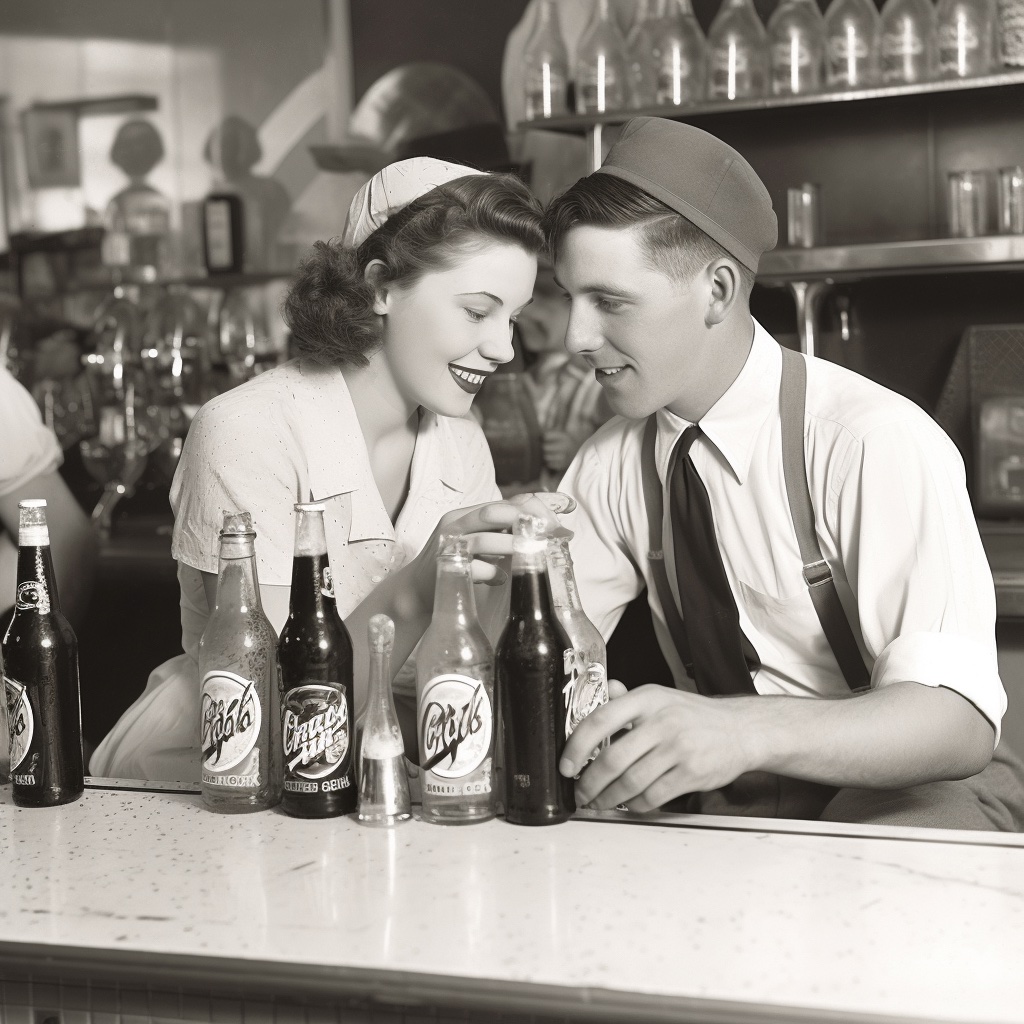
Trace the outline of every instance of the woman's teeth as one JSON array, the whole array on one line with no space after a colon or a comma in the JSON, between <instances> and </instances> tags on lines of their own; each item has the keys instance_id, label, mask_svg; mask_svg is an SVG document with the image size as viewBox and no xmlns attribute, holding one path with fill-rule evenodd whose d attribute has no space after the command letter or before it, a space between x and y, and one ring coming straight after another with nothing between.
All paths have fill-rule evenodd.
<instances>
[{"instance_id":1,"label":"woman's teeth","mask_svg":"<svg viewBox=\"0 0 1024 1024\"><path fill-rule=\"evenodd\" d=\"M476 394L488 376L490 372L481 372L454 364L448 364L449 371L458 386L467 393Z\"/></svg>"},{"instance_id":2,"label":"woman's teeth","mask_svg":"<svg viewBox=\"0 0 1024 1024\"><path fill-rule=\"evenodd\" d=\"M477 385L482 383L486 378L486 374L474 374L455 367L451 367L452 372L461 379L466 381L471 384Z\"/></svg>"},{"instance_id":3,"label":"woman's teeth","mask_svg":"<svg viewBox=\"0 0 1024 1024\"><path fill-rule=\"evenodd\" d=\"M620 372L626 367L615 367L613 368L597 368L596 371L598 375L609 376Z\"/></svg>"}]
</instances>

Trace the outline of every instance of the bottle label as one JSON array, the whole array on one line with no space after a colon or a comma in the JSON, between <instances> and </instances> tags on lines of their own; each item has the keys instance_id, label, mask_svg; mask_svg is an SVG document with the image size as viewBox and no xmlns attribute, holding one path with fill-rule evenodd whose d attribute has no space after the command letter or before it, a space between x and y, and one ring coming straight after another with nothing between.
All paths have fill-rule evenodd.
<instances>
[{"instance_id":1,"label":"bottle label","mask_svg":"<svg viewBox=\"0 0 1024 1024\"><path fill-rule=\"evenodd\" d=\"M17 585L15 605L17 610L24 610L35 611L48 614L51 610L49 595L45 584L34 579Z\"/></svg>"},{"instance_id":2,"label":"bottle label","mask_svg":"<svg viewBox=\"0 0 1024 1024\"><path fill-rule=\"evenodd\" d=\"M217 774L203 770L202 775L203 784L231 788L259 788L260 784L259 769L259 750L256 748L240 772Z\"/></svg>"},{"instance_id":3,"label":"bottle label","mask_svg":"<svg viewBox=\"0 0 1024 1024\"><path fill-rule=\"evenodd\" d=\"M771 49L773 66L777 69L785 69L787 74L794 65L801 68L809 68L812 64L812 55L810 49L805 40L798 40L795 47L789 40L773 44Z\"/></svg>"},{"instance_id":4,"label":"bottle label","mask_svg":"<svg viewBox=\"0 0 1024 1024\"><path fill-rule=\"evenodd\" d=\"M321 569L321 593L323 597L335 600L335 595L332 572L329 565L323 565Z\"/></svg>"},{"instance_id":5,"label":"bottle label","mask_svg":"<svg viewBox=\"0 0 1024 1024\"><path fill-rule=\"evenodd\" d=\"M337 771L346 761L351 747L350 722L344 685L334 686L308 683L289 690L284 697L282 733L285 769L287 774L310 780L321 780ZM351 782L347 774L329 783L313 784L311 789L285 785L289 791L312 792L348 788Z\"/></svg>"},{"instance_id":6,"label":"bottle label","mask_svg":"<svg viewBox=\"0 0 1024 1024\"><path fill-rule=\"evenodd\" d=\"M866 61L869 56L869 47L868 42L863 36L855 35L837 34L827 40L827 50L833 64L846 64L851 58L858 63Z\"/></svg>"},{"instance_id":7,"label":"bottle label","mask_svg":"<svg viewBox=\"0 0 1024 1024\"><path fill-rule=\"evenodd\" d=\"M8 717L11 772L15 772L22 764L28 753L34 733L34 717L25 686L5 675L3 681ZM18 780L20 784L35 784L33 778L26 783Z\"/></svg>"},{"instance_id":8,"label":"bottle label","mask_svg":"<svg viewBox=\"0 0 1024 1024\"><path fill-rule=\"evenodd\" d=\"M588 662L582 652L577 649L564 650L564 671L567 680L563 689L565 713L565 734L567 739L579 724L593 711L608 701L608 687L605 667L597 662Z\"/></svg>"},{"instance_id":9,"label":"bottle label","mask_svg":"<svg viewBox=\"0 0 1024 1024\"><path fill-rule=\"evenodd\" d=\"M881 36L880 45L880 50L883 57L888 58L921 56L925 51L925 40L920 36L911 32L900 32L896 33L886 33Z\"/></svg>"},{"instance_id":10,"label":"bottle label","mask_svg":"<svg viewBox=\"0 0 1024 1024\"><path fill-rule=\"evenodd\" d=\"M254 682L228 671L214 670L204 675L201 691L201 749L204 768L209 772L223 773L237 766L256 748L262 722L262 713ZM253 769L248 766L240 775L253 775ZM235 785L251 785L247 782L236 782Z\"/></svg>"},{"instance_id":11,"label":"bottle label","mask_svg":"<svg viewBox=\"0 0 1024 1024\"><path fill-rule=\"evenodd\" d=\"M419 722L421 767L438 778L448 780L461 779L477 770L488 756L492 733L492 708L482 680L459 674L443 674L431 678L424 687L420 704Z\"/></svg>"}]
</instances>

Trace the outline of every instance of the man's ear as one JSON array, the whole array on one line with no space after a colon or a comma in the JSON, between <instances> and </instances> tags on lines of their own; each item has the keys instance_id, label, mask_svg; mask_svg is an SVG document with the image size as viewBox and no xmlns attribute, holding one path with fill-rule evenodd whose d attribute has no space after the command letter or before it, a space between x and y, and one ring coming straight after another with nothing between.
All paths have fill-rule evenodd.
<instances>
[{"instance_id":1,"label":"man's ear","mask_svg":"<svg viewBox=\"0 0 1024 1024\"><path fill-rule=\"evenodd\" d=\"M373 311L379 315L384 315L388 312L390 307L391 297L386 278L386 266L380 259L370 261L364 269L364 280L370 285L374 292Z\"/></svg>"},{"instance_id":2,"label":"man's ear","mask_svg":"<svg viewBox=\"0 0 1024 1024\"><path fill-rule=\"evenodd\" d=\"M710 284L709 295L705 318L706 326L711 327L723 322L736 302L741 288L741 282L738 269L733 262L724 257L711 263L706 270Z\"/></svg>"}]
</instances>

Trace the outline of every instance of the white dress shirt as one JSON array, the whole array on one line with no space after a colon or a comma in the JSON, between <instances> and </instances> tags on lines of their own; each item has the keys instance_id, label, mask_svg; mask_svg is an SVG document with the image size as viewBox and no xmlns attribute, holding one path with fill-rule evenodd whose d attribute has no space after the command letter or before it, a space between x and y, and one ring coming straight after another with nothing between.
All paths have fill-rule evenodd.
<instances>
[{"instance_id":1,"label":"white dress shirt","mask_svg":"<svg viewBox=\"0 0 1024 1024\"><path fill-rule=\"evenodd\" d=\"M325 531L336 599L341 616L347 616L381 581L419 553L445 512L499 498L493 464L481 427L471 418L455 419L422 412L412 461L409 493L394 525L375 484L366 444L342 372L294 360L206 403L192 423L169 495L176 516L171 551L178 562L183 653L154 669L143 694L124 714L93 755L90 768L93 775L186 781L199 779L198 731L199 699L198 644L211 613L200 572L218 572L219 536L224 510L249 510L253 521L259 584L290 587L294 542L294 503L315 500L325 503ZM411 658L393 681L397 692L415 692L415 667Z\"/></svg>"},{"instance_id":2,"label":"white dress shirt","mask_svg":"<svg viewBox=\"0 0 1024 1024\"><path fill-rule=\"evenodd\" d=\"M864 378L822 359L807 358L807 395L804 430L808 474L818 540L871 675L872 688L905 681L954 689L974 704L998 730L1007 702L997 669L994 586L968 496L962 457L944 431L917 405ZM807 587L784 484L779 400L782 360L778 343L755 321L752 349L737 379L700 422L703 432L691 449L692 460L708 492L725 569L738 609L741 628L762 661L753 681L758 693L827 697L850 692L819 624ZM577 498L572 546L583 607L606 638L612 633L625 605L647 587L655 630L678 687L694 689L673 646L648 564L649 537L641 477L641 444L645 422L614 418L584 444L559 486ZM690 423L662 409L657 414L656 464L664 486L674 445ZM662 542L672 584L676 587L669 502L666 495Z\"/></svg>"}]
</instances>

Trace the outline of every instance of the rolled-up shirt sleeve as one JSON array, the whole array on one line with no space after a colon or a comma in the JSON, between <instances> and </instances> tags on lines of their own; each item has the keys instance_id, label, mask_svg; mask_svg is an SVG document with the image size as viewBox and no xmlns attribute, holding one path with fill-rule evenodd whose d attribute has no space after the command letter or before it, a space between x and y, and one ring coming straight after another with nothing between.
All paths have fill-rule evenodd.
<instances>
[{"instance_id":1,"label":"rolled-up shirt sleeve","mask_svg":"<svg viewBox=\"0 0 1024 1024\"><path fill-rule=\"evenodd\" d=\"M5 369L0 366L0 496L13 493L35 478L52 472L60 466L63 460L62 451L55 435L43 422L39 409L29 392Z\"/></svg>"},{"instance_id":2,"label":"rolled-up shirt sleeve","mask_svg":"<svg viewBox=\"0 0 1024 1024\"><path fill-rule=\"evenodd\" d=\"M636 502L623 501L624 492L631 484L620 471L621 448L618 442L621 423L610 423L583 445L562 479L558 489L573 496L577 502L577 509L564 519L565 525L575 532L570 544L581 602L587 615L607 640L615 628L626 605L644 589L644 580L626 545L625 538L630 535L620 520Z\"/></svg>"},{"instance_id":3,"label":"rolled-up shirt sleeve","mask_svg":"<svg viewBox=\"0 0 1024 1024\"><path fill-rule=\"evenodd\" d=\"M850 447L844 471L835 477L829 502L848 580L856 595L862 636L873 659L872 687L907 681L953 689L971 702L994 725L997 741L1007 698L998 673L995 633L996 607L994 585L967 492L963 461L954 445L923 412L872 428Z\"/></svg>"}]
</instances>

